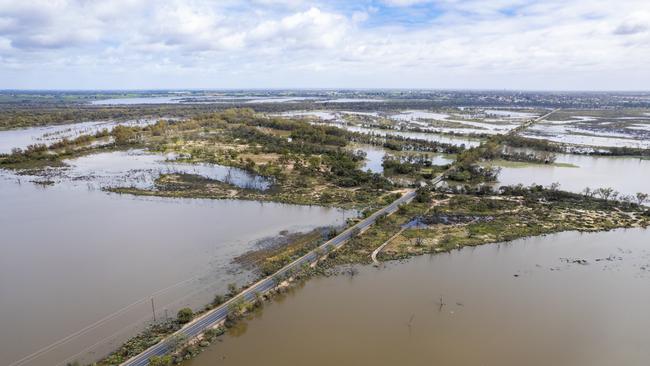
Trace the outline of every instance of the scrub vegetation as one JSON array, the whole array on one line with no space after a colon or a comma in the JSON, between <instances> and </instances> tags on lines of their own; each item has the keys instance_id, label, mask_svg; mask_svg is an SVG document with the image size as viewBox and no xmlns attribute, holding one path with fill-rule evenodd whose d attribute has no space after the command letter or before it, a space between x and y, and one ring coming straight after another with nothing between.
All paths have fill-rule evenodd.
<instances>
[{"instance_id":1,"label":"scrub vegetation","mask_svg":"<svg viewBox=\"0 0 650 366\"><path fill-rule=\"evenodd\" d=\"M402 183L379 174L361 170L362 155L348 147L360 143L374 145L398 153L410 152L461 153L463 148L447 144L400 137L381 137L346 131L335 127L310 124L304 121L272 117L256 113L249 109L233 109L176 122L163 120L146 127L118 126L111 131L103 131L91 136L85 135L71 141L65 140L49 146L37 145L0 156L0 167L20 170L26 168L31 175L46 167L64 166L65 159L108 150L135 148L144 148L154 152L175 153L179 162L216 164L239 168L272 181L274 185L266 190L237 187L227 182L204 179L196 176L180 174L161 175L154 189L146 190L129 187L113 188L113 192L155 196L243 199L301 204L314 204L356 208L376 207L377 200L402 187ZM409 177L411 183L429 178L441 170L422 160L401 159L386 162L391 172Z\"/></svg>"},{"instance_id":2,"label":"scrub vegetation","mask_svg":"<svg viewBox=\"0 0 650 366\"><path fill-rule=\"evenodd\" d=\"M641 194L634 197L620 196L612 189L585 190L582 194L559 191L556 186L508 186L495 191L487 183L495 181L500 171L489 162L553 164L555 152L562 151L556 144L509 135L492 135L479 146L467 149L449 144L400 137L368 135L300 120L272 117L247 109L229 109L220 112L200 114L181 121L163 121L144 127L119 126L114 129L59 142L49 146L35 145L0 156L0 167L33 172L49 167L63 166L67 158L109 150L143 148L150 151L173 154L178 162L216 164L238 168L273 182L269 188L239 187L226 181L217 181L190 174L163 174L156 181L153 190L130 187L110 188L115 193L170 197L239 199L358 208L365 217L398 198L408 189L416 189L415 198L391 215L384 215L364 232L359 231L340 249L322 255L319 263L274 279L279 286L269 294L258 294L253 302L228 302L229 315L224 323L193 340L167 337L206 311L226 302L241 291L235 285L229 286L228 294L216 295L213 303L197 312L188 308L179 310L176 319L153 325L98 364L117 365L165 338L175 351L166 356L150 359L152 365L177 364L194 356L228 329L236 333L237 319L260 308L265 300L310 276L334 273L342 265L371 263L371 253L385 243L378 260L401 259L416 255L444 252L460 248L570 230L597 231L625 227L647 227L650 223L650 211L642 205L649 196ZM283 245L245 254L239 260L256 269L260 278L270 275L336 235L336 229L327 229L294 236ZM359 144L375 145L395 154L386 155L383 161L384 175L360 169L364 156L352 147ZM454 164L434 165L420 153L447 153L457 156ZM442 173L449 186L433 188L427 182ZM519 147L535 148L535 153L520 152Z\"/></svg>"},{"instance_id":3,"label":"scrub vegetation","mask_svg":"<svg viewBox=\"0 0 650 366\"><path fill-rule=\"evenodd\" d=\"M379 255L380 260L395 260L423 254L445 252L464 247L514 240L520 238L570 230L583 231L598 231L634 227L646 227L650 225L650 210L641 205L648 197L641 194L637 202L613 200L614 196L586 191L582 195L558 190L555 186L545 187L535 185L527 187L521 186L505 186L494 192L490 187L466 188L449 187L432 190L424 187L417 190L417 195L411 203L400 206L394 214L382 217L367 230L354 236L345 246L326 255L314 266L305 266L300 270L275 279L279 286L268 294L260 294L251 302L234 302L229 305L229 314L225 322L194 340L179 339L174 341L175 349L167 358L152 360L166 365L180 363L197 355L218 337L228 331L237 333L240 319L262 308L264 302L287 291L291 286L299 285L314 275L329 275L339 272L348 264L371 264L370 254L379 246L389 240L389 243ZM280 247L246 254L243 260L257 268L260 277L267 276L337 234L331 228L293 236L289 243ZM154 326L141 335L124 344L121 349L99 364L114 365L140 352L159 341L164 336L172 333L192 317L190 308L179 311L177 320ZM226 295L215 295L215 300L205 310L213 309L241 291L233 284ZM354 275L354 269L350 268L342 273ZM385 199L390 202L395 196Z\"/></svg>"}]
</instances>

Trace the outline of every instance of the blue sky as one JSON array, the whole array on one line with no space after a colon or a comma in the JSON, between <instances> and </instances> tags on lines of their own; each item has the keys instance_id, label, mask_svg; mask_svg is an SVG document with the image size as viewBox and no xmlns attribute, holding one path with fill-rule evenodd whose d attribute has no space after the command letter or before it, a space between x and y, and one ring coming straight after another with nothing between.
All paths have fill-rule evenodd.
<instances>
[{"instance_id":1,"label":"blue sky","mask_svg":"<svg viewBox=\"0 0 650 366\"><path fill-rule=\"evenodd\" d=\"M448 88L578 90L650 90L650 1L644 0L610 0L375 0L348 1L262 0L173 0L161 1L139 0L0 0L0 88L129 89L169 88L362 88Z\"/></svg>"}]
</instances>

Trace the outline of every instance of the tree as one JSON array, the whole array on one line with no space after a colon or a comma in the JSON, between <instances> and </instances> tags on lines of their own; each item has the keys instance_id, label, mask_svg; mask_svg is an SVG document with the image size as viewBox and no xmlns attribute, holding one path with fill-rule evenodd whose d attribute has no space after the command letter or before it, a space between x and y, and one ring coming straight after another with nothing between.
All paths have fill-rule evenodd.
<instances>
[{"instance_id":1,"label":"tree","mask_svg":"<svg viewBox=\"0 0 650 366\"><path fill-rule=\"evenodd\" d=\"M184 308L179 310L177 314L177 318L180 323L187 323L191 321L193 317L193 311L189 308Z\"/></svg>"},{"instance_id":2,"label":"tree","mask_svg":"<svg viewBox=\"0 0 650 366\"><path fill-rule=\"evenodd\" d=\"M431 200L431 194L430 190L426 187L420 187L416 190L416 194L414 199L416 202L423 203L430 202Z\"/></svg>"},{"instance_id":3,"label":"tree","mask_svg":"<svg viewBox=\"0 0 650 366\"><path fill-rule=\"evenodd\" d=\"M613 188L600 188L596 190L596 194L601 198L605 200L607 200L611 197L614 192Z\"/></svg>"},{"instance_id":4,"label":"tree","mask_svg":"<svg viewBox=\"0 0 650 366\"><path fill-rule=\"evenodd\" d=\"M230 283L227 285L228 293L231 297L235 295L237 292L237 287L235 283Z\"/></svg>"},{"instance_id":5,"label":"tree","mask_svg":"<svg viewBox=\"0 0 650 366\"><path fill-rule=\"evenodd\" d=\"M273 281L274 281L276 285L278 285L283 282L286 276L284 274L280 273L273 275Z\"/></svg>"},{"instance_id":6,"label":"tree","mask_svg":"<svg viewBox=\"0 0 650 366\"><path fill-rule=\"evenodd\" d=\"M246 302L244 298L240 298L228 304L228 311L229 315L236 317L242 313L246 308Z\"/></svg>"},{"instance_id":7,"label":"tree","mask_svg":"<svg viewBox=\"0 0 650 366\"><path fill-rule=\"evenodd\" d=\"M333 238L337 236L338 234L337 229L333 227L329 228L329 229L327 233L327 238L328 240Z\"/></svg>"},{"instance_id":8,"label":"tree","mask_svg":"<svg viewBox=\"0 0 650 366\"><path fill-rule=\"evenodd\" d=\"M182 347L187 343L188 339L187 335L181 334L174 334L176 335L172 335L167 341L167 344L170 350L176 350Z\"/></svg>"},{"instance_id":9,"label":"tree","mask_svg":"<svg viewBox=\"0 0 650 366\"><path fill-rule=\"evenodd\" d=\"M168 366L172 364L172 359L170 355L166 355L164 356L152 356L149 360L149 365L152 366Z\"/></svg>"},{"instance_id":10,"label":"tree","mask_svg":"<svg viewBox=\"0 0 650 366\"><path fill-rule=\"evenodd\" d=\"M212 304L215 306L217 306L223 303L225 299L224 295L216 294L213 300Z\"/></svg>"},{"instance_id":11,"label":"tree","mask_svg":"<svg viewBox=\"0 0 650 366\"><path fill-rule=\"evenodd\" d=\"M159 136L163 135L166 131L168 126L167 122L162 120L158 120L155 124L151 126L151 131L154 136Z\"/></svg>"},{"instance_id":12,"label":"tree","mask_svg":"<svg viewBox=\"0 0 650 366\"><path fill-rule=\"evenodd\" d=\"M112 134L117 145L124 145L130 143L135 137L135 132L132 128L120 125L118 125L113 129Z\"/></svg>"},{"instance_id":13,"label":"tree","mask_svg":"<svg viewBox=\"0 0 650 366\"><path fill-rule=\"evenodd\" d=\"M308 163L309 169L313 172L318 172L316 171L320 170L321 161L320 157L316 156L311 156L310 158L309 156Z\"/></svg>"},{"instance_id":14,"label":"tree","mask_svg":"<svg viewBox=\"0 0 650 366\"><path fill-rule=\"evenodd\" d=\"M638 192L635 197L638 204L639 205L641 205L647 201L649 196L648 194L640 192Z\"/></svg>"}]
</instances>

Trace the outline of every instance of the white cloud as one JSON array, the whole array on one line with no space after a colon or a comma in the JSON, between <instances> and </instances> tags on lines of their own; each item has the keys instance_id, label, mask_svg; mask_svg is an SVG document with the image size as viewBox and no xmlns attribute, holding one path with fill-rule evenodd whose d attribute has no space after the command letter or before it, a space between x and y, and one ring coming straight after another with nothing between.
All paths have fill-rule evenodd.
<instances>
[{"instance_id":1,"label":"white cloud","mask_svg":"<svg viewBox=\"0 0 650 366\"><path fill-rule=\"evenodd\" d=\"M368 12L362 11L354 11L351 18L353 22L358 23L366 21L369 17L369 16Z\"/></svg>"},{"instance_id":2,"label":"white cloud","mask_svg":"<svg viewBox=\"0 0 650 366\"><path fill-rule=\"evenodd\" d=\"M0 76L5 87L75 87L75 77L80 74L90 81L97 75L97 87L282 87L286 86L451 87L604 88L627 89L650 84L650 3L644 0L622 0L615 7L607 0L434 0L385 0L391 12L409 11L408 7L416 4L434 6L439 15L419 24L400 23L386 15L382 7L338 9L330 3L301 0L254 0L247 2L231 0L172 0L160 3L143 0L90 1L85 0L0 0ZM70 84L36 85L44 80L62 80ZM144 85L121 85L136 81ZM137 73L137 78L121 77ZM598 77L607 72L608 78Z\"/></svg>"},{"instance_id":3,"label":"white cloud","mask_svg":"<svg viewBox=\"0 0 650 366\"><path fill-rule=\"evenodd\" d=\"M282 48L310 48L321 47L330 48L336 46L345 34L348 27L346 18L340 15L323 12L317 8L312 7L308 11L296 13L278 20L271 20L263 22L249 32L247 32L247 38L251 43L261 47L267 45L271 42Z\"/></svg>"},{"instance_id":4,"label":"white cloud","mask_svg":"<svg viewBox=\"0 0 650 366\"><path fill-rule=\"evenodd\" d=\"M435 2L432 0L383 0L382 2L385 4L389 6L400 7L404 7Z\"/></svg>"}]
</instances>

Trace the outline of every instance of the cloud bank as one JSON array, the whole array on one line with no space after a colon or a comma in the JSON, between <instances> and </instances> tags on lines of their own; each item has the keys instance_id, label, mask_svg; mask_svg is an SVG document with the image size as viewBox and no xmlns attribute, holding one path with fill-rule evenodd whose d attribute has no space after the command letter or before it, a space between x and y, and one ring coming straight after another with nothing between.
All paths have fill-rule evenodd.
<instances>
[{"instance_id":1,"label":"cloud bank","mask_svg":"<svg viewBox=\"0 0 650 366\"><path fill-rule=\"evenodd\" d=\"M323 1L281 0L221 1L195 0L148 1L142 0L0 0L0 88L179 88L362 87L530 89L650 89L650 2L643 0L620 0L613 6L610 0L401 0Z\"/></svg>"}]
</instances>

